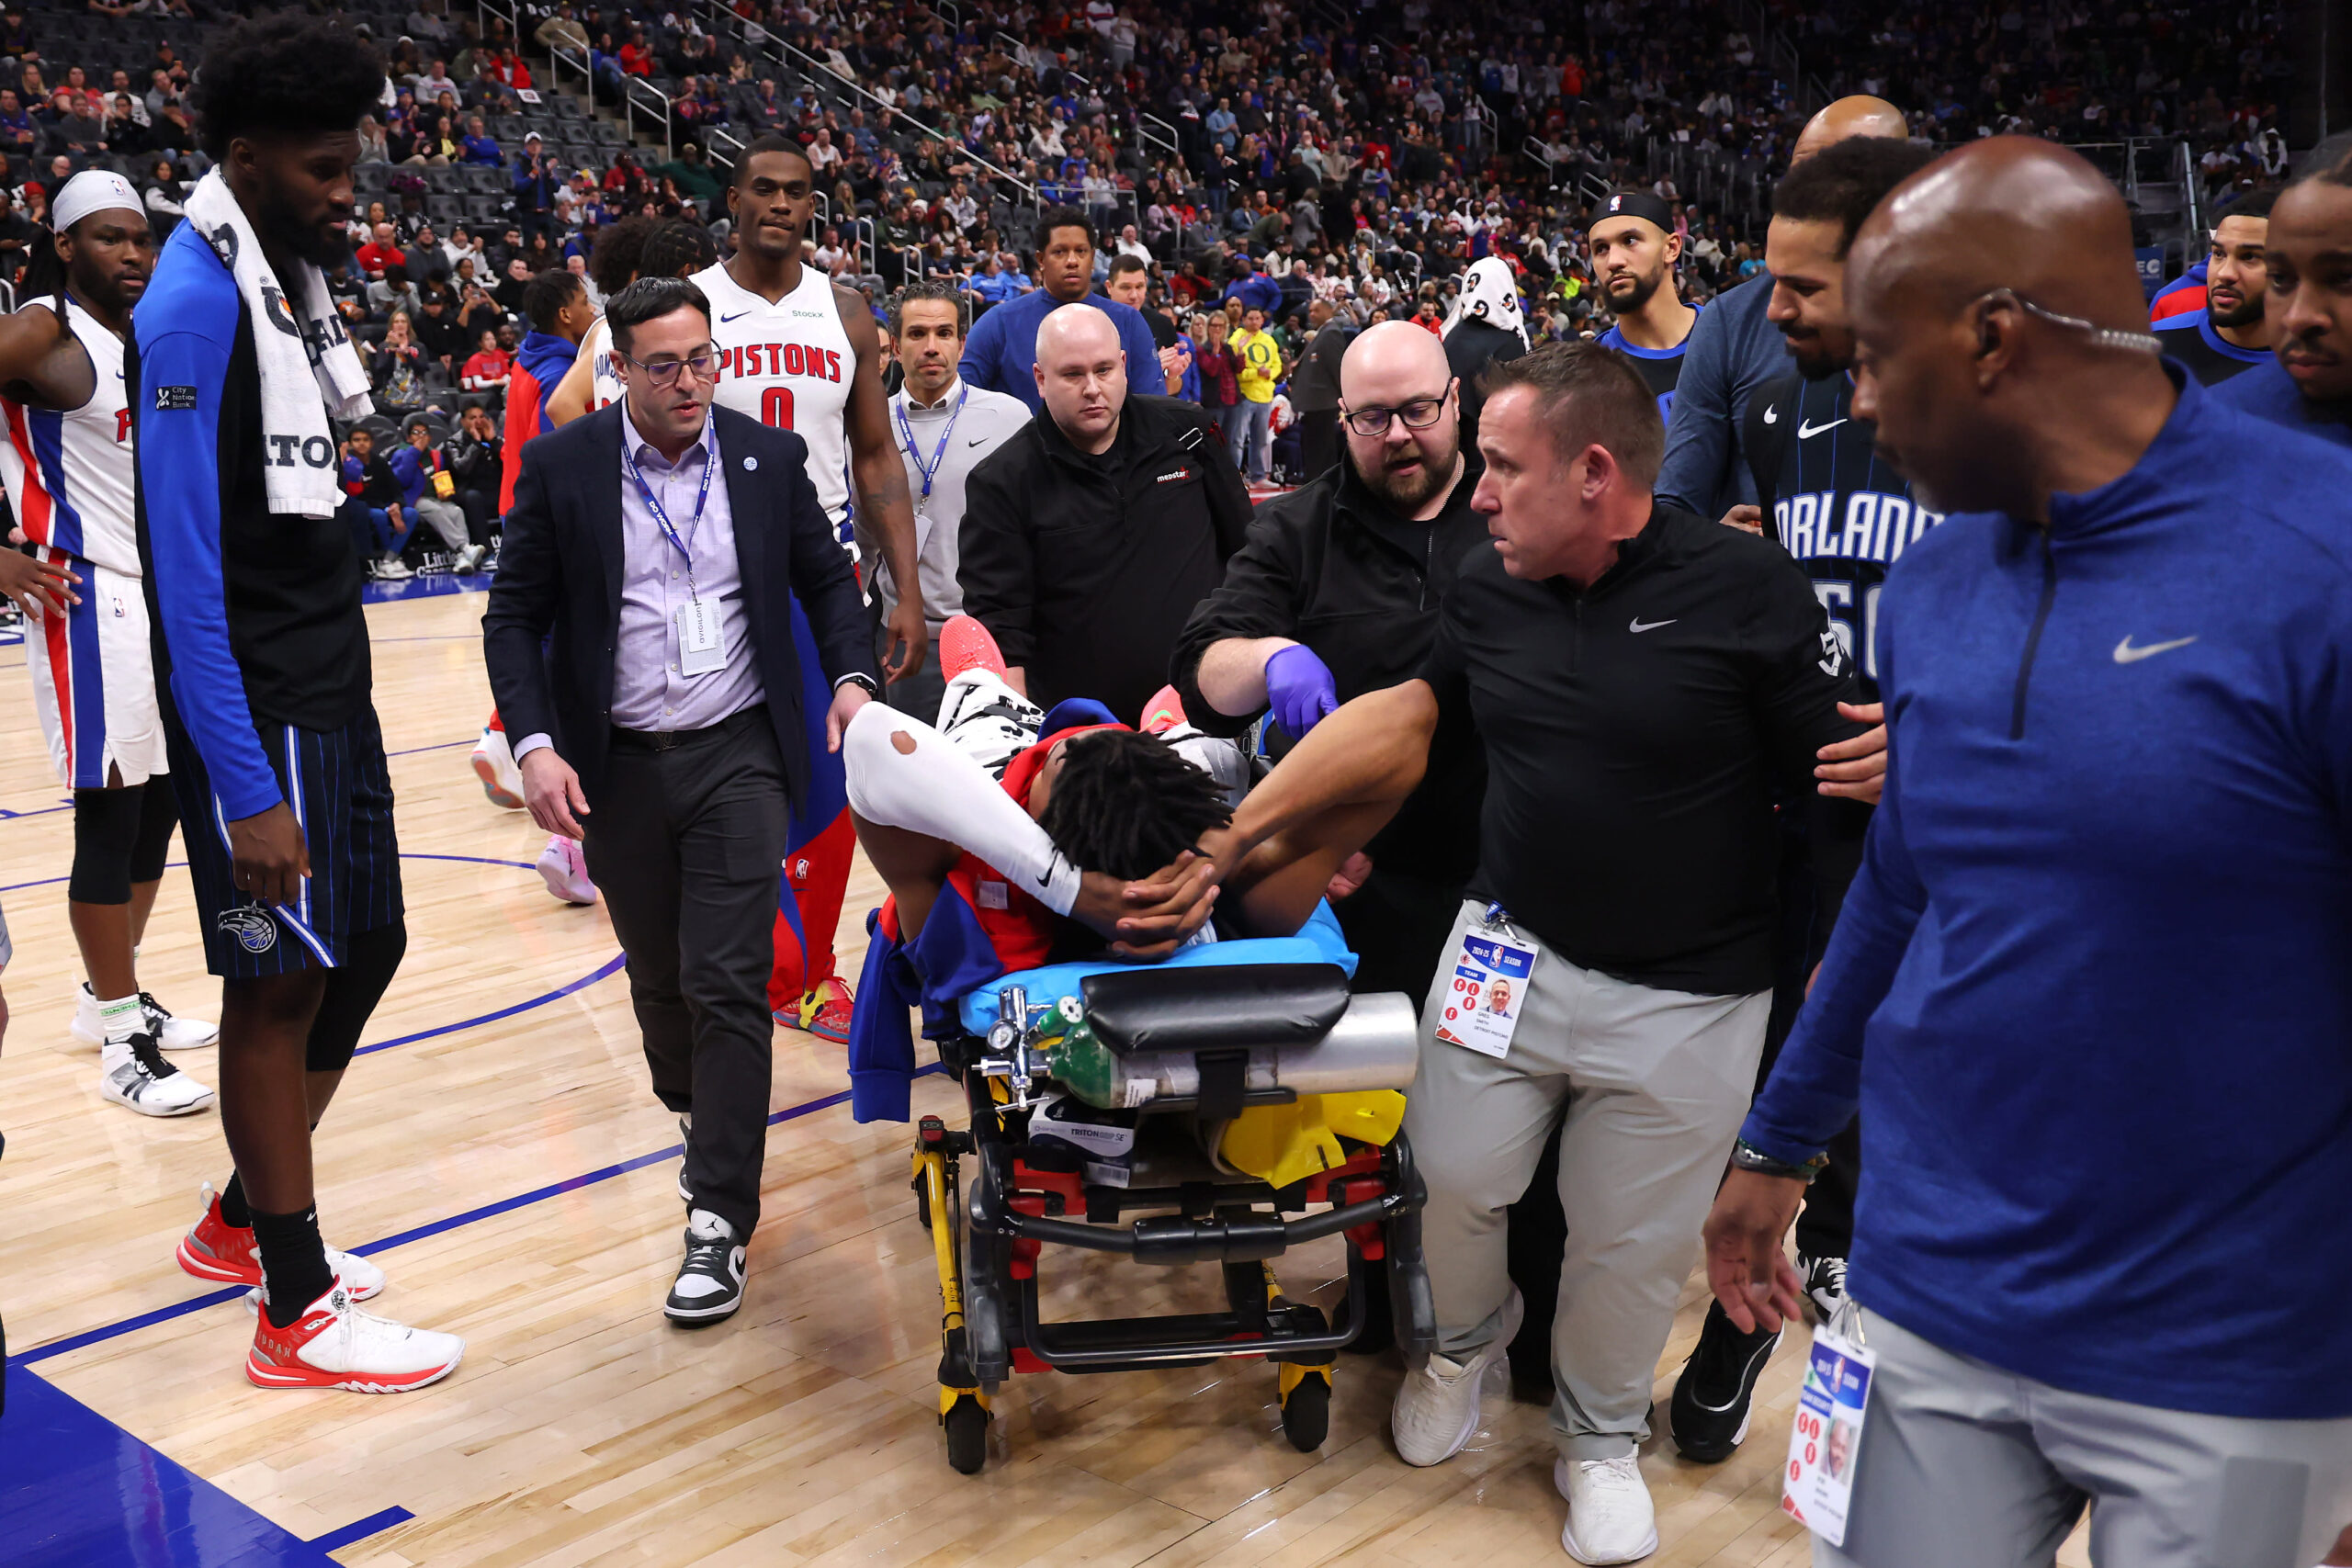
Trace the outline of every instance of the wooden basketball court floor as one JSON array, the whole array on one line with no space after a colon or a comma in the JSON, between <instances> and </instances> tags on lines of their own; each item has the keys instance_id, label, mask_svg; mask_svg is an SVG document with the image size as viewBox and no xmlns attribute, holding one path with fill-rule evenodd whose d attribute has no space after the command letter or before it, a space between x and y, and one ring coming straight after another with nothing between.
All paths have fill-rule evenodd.
<instances>
[{"instance_id":1,"label":"wooden basketball court floor","mask_svg":"<svg viewBox=\"0 0 2352 1568\"><path fill-rule=\"evenodd\" d=\"M1014 1378L1000 1398L989 1469L969 1479L948 1469L934 1411L937 1307L929 1240L913 1220L906 1126L851 1122L842 1048L778 1032L763 1223L752 1244L746 1307L720 1327L676 1330L659 1311L682 1246L675 1125L650 1096L606 915L554 903L530 868L544 835L483 798L466 761L489 701L477 636L483 594L427 581L370 609L378 704L391 760L408 902L409 953L317 1141L321 1223L330 1243L368 1253L390 1275L385 1314L467 1337L464 1366L434 1389L393 1397L257 1391L241 1374L251 1321L235 1296L180 1273L172 1248L228 1164L216 1112L148 1120L99 1098L96 1054L67 1032L79 965L63 915L72 822L36 729L20 647L0 650L0 889L16 941L0 1088L0 1303L12 1356L0 1442L0 1563L346 1563L350 1568L802 1564L1358 1564L1396 1568L1564 1562L1544 1412L1490 1389L1483 1430L1453 1462L1415 1471L1393 1454L1385 1418L1400 1371L1393 1357L1342 1357L1327 1445L1302 1456L1279 1435L1272 1368L1246 1360L1164 1373ZM1659 1510L1660 1565L1804 1563L1805 1540L1775 1508L1802 1342L1786 1338L1761 1383L1752 1438L1724 1466L1689 1465L1663 1438L1664 1404L1705 1305L1694 1277L1658 1369L1658 1427L1642 1461ZM1048 1250L1049 1316L1206 1308L1216 1281ZM218 985L204 976L184 871L169 872L142 953L142 980L176 1010L217 1017ZM1279 1263L1286 1289L1333 1301L1337 1240ZM878 883L861 861L842 926L843 973L854 976ZM936 1076L917 1082L914 1109L957 1119L957 1099ZM173 1058L211 1083L211 1050Z\"/></svg>"}]
</instances>

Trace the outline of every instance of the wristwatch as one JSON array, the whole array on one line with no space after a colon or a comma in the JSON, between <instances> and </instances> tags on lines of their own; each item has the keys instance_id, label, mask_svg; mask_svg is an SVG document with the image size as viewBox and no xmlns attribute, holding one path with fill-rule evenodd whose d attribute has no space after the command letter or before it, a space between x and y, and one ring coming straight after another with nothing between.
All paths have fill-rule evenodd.
<instances>
[{"instance_id":1,"label":"wristwatch","mask_svg":"<svg viewBox=\"0 0 2352 1568\"><path fill-rule=\"evenodd\" d=\"M1769 1155L1742 1139L1736 1142L1731 1159L1732 1168L1772 1177L1795 1179L1810 1184L1827 1164L1826 1153L1819 1154L1799 1166Z\"/></svg>"},{"instance_id":2,"label":"wristwatch","mask_svg":"<svg viewBox=\"0 0 2352 1568\"><path fill-rule=\"evenodd\" d=\"M833 690L837 692L842 685L853 683L862 686L872 697L880 697L880 687L874 678L864 673L854 671L842 677L833 683Z\"/></svg>"}]
</instances>

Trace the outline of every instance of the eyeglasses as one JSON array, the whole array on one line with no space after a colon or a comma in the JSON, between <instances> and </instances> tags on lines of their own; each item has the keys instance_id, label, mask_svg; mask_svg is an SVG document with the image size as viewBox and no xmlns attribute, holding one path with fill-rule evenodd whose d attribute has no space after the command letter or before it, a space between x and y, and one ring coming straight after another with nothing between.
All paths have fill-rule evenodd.
<instances>
[{"instance_id":1,"label":"eyeglasses","mask_svg":"<svg viewBox=\"0 0 2352 1568\"><path fill-rule=\"evenodd\" d=\"M714 353L707 352L684 358L663 356L650 362L640 361L622 351L622 357L646 373L650 383L656 388L667 388L676 383L683 369L691 368L697 382L712 383L718 361Z\"/></svg>"},{"instance_id":2,"label":"eyeglasses","mask_svg":"<svg viewBox=\"0 0 2352 1568\"><path fill-rule=\"evenodd\" d=\"M1972 306L2003 297L2030 316L2086 334L2098 346L2120 350L2163 354L2164 343L2154 334L2100 327L2089 320L2054 311L2039 305L2005 285L1988 290L1970 302Z\"/></svg>"},{"instance_id":3,"label":"eyeglasses","mask_svg":"<svg viewBox=\"0 0 2352 1568\"><path fill-rule=\"evenodd\" d=\"M1374 407L1350 411L1345 417L1348 426L1354 434L1370 438L1383 437L1387 432L1392 419L1400 420L1408 430L1427 429L1436 423L1442 412L1446 394L1442 392L1435 396L1416 399L1396 408ZM1453 382L1450 379L1446 391L1451 392Z\"/></svg>"}]
</instances>

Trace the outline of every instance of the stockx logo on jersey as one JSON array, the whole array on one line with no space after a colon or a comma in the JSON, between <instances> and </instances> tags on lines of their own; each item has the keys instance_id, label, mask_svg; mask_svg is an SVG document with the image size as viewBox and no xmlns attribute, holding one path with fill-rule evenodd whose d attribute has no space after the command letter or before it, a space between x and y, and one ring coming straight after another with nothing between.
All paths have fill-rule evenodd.
<instances>
[{"instance_id":1,"label":"stockx logo on jersey","mask_svg":"<svg viewBox=\"0 0 2352 1568\"><path fill-rule=\"evenodd\" d=\"M807 377L839 383L844 379L841 352L792 343L781 344L751 344L722 350L718 358L726 375L744 378L772 378L778 376Z\"/></svg>"},{"instance_id":2,"label":"stockx logo on jersey","mask_svg":"<svg viewBox=\"0 0 2352 1568\"><path fill-rule=\"evenodd\" d=\"M1868 491L1847 491L1843 516L1837 515L1838 491L1818 491L1777 498L1774 503L1774 524L1790 555L1795 558L1844 558L1888 564L1898 558L1904 548L1941 520L1944 514L1920 507L1903 496Z\"/></svg>"}]
</instances>

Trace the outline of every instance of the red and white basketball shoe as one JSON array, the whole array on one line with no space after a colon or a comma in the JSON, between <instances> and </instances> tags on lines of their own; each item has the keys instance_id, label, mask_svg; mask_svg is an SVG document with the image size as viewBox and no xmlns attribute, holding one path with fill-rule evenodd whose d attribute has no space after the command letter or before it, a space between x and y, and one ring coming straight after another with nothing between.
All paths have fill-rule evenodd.
<instances>
[{"instance_id":1,"label":"red and white basketball shoe","mask_svg":"<svg viewBox=\"0 0 2352 1568\"><path fill-rule=\"evenodd\" d=\"M526 805L519 768L512 754L507 738L502 729L485 728L469 759L491 803L507 809L522 809Z\"/></svg>"},{"instance_id":2,"label":"red and white basketball shoe","mask_svg":"<svg viewBox=\"0 0 2352 1568\"><path fill-rule=\"evenodd\" d=\"M205 1210L198 1224L181 1239L175 1258L183 1270L198 1278L221 1283L240 1284L257 1290L262 1277L254 1231L251 1227L231 1227L221 1219L220 1199L209 1182L200 1189ZM355 1300L367 1301L379 1295L386 1284L385 1274L367 1258L329 1247L324 1250L328 1268L345 1281Z\"/></svg>"},{"instance_id":3,"label":"red and white basketball shoe","mask_svg":"<svg viewBox=\"0 0 2352 1568\"><path fill-rule=\"evenodd\" d=\"M258 1315L247 1364L248 1381L263 1388L334 1388L368 1393L392 1393L424 1387L454 1372L463 1358L464 1341L457 1336L407 1327L358 1308L346 1283L339 1279L293 1323L282 1328L273 1325L266 1311Z\"/></svg>"},{"instance_id":4,"label":"red and white basketball shoe","mask_svg":"<svg viewBox=\"0 0 2352 1568\"><path fill-rule=\"evenodd\" d=\"M959 614L948 619L942 627L938 654L942 677L949 682L968 670L982 669L1001 675L1008 666L995 639L982 624L969 615Z\"/></svg>"}]
</instances>

